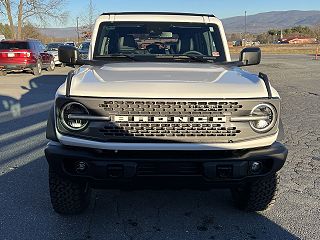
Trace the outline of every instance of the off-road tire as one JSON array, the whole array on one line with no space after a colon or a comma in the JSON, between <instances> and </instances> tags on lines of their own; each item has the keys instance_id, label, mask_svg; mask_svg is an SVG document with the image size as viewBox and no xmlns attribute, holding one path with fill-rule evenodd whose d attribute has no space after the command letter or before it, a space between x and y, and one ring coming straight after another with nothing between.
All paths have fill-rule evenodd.
<instances>
[{"instance_id":1,"label":"off-road tire","mask_svg":"<svg viewBox=\"0 0 320 240\"><path fill-rule=\"evenodd\" d=\"M251 212L258 211L262 211L266 210L274 204L276 197L277 191L277 187L279 182L279 178L277 174L272 174L262 178L248 184L242 187L235 188L231 189L232 194L235 204L239 209Z\"/></svg>"},{"instance_id":2,"label":"off-road tire","mask_svg":"<svg viewBox=\"0 0 320 240\"><path fill-rule=\"evenodd\" d=\"M33 75L37 76L41 75L42 71L42 64L39 60L36 64L36 66L32 68L32 71Z\"/></svg>"},{"instance_id":3,"label":"off-road tire","mask_svg":"<svg viewBox=\"0 0 320 240\"><path fill-rule=\"evenodd\" d=\"M81 182L76 182L61 176L52 171L49 171L49 185L51 201L53 209L58 213L63 215L67 215L78 214L84 211L88 207L90 202L91 190L87 183Z\"/></svg>"},{"instance_id":4,"label":"off-road tire","mask_svg":"<svg viewBox=\"0 0 320 240\"><path fill-rule=\"evenodd\" d=\"M54 60L51 60L49 66L47 67L47 71L54 71L55 69L55 64Z\"/></svg>"}]
</instances>

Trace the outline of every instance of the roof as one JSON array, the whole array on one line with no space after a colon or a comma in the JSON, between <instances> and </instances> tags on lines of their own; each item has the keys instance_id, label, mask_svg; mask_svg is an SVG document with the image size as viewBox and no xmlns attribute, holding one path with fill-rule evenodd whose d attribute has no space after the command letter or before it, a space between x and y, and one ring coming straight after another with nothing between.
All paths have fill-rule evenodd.
<instances>
[{"instance_id":1,"label":"roof","mask_svg":"<svg viewBox=\"0 0 320 240\"><path fill-rule=\"evenodd\" d=\"M192 16L202 16L215 17L215 15L211 14L207 14L191 13L187 13L169 12L107 12L100 15L175 15Z\"/></svg>"}]
</instances>

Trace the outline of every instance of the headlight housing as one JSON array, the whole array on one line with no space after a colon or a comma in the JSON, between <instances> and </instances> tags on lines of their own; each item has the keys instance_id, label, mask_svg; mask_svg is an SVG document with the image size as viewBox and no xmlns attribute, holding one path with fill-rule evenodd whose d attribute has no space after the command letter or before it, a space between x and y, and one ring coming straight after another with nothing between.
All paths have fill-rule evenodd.
<instances>
[{"instance_id":1,"label":"headlight housing","mask_svg":"<svg viewBox=\"0 0 320 240\"><path fill-rule=\"evenodd\" d=\"M89 123L88 120L80 119L73 116L82 116L89 115L89 112L87 108L83 105L77 102L70 102L63 106L61 110L61 117L60 117L62 125L68 130L75 131L80 131L85 129Z\"/></svg>"},{"instance_id":2,"label":"headlight housing","mask_svg":"<svg viewBox=\"0 0 320 240\"><path fill-rule=\"evenodd\" d=\"M277 121L277 113L276 108L272 105L267 103L263 103L256 106L255 106L251 112L251 116L254 116L259 117L261 118L253 121L250 121L250 125L252 129L256 132L261 133L265 133L271 130L275 125Z\"/></svg>"}]
</instances>

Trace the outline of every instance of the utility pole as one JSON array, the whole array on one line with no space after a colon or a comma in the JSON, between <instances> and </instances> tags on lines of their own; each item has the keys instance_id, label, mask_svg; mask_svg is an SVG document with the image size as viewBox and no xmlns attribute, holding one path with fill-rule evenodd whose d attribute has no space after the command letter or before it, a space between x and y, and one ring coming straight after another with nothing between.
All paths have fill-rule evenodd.
<instances>
[{"instance_id":1,"label":"utility pole","mask_svg":"<svg viewBox=\"0 0 320 240\"><path fill-rule=\"evenodd\" d=\"M245 45L246 43L247 29L247 11L245 11L245 29L244 33Z\"/></svg>"},{"instance_id":2,"label":"utility pole","mask_svg":"<svg viewBox=\"0 0 320 240\"><path fill-rule=\"evenodd\" d=\"M77 42L79 45L80 39L79 26L79 17L77 17L77 24L76 28L77 34Z\"/></svg>"}]
</instances>

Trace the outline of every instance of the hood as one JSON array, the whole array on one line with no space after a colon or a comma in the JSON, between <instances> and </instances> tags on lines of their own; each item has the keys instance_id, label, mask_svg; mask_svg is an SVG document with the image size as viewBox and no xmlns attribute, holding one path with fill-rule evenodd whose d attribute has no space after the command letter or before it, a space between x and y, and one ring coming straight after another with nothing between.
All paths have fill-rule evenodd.
<instances>
[{"instance_id":1,"label":"hood","mask_svg":"<svg viewBox=\"0 0 320 240\"><path fill-rule=\"evenodd\" d=\"M110 63L103 66L84 66L78 69L72 81L71 88L71 95L78 96L105 97L152 98L260 98L268 96L264 82L255 74L251 74L239 68L226 68L208 63L166 63L127 62L123 63Z\"/></svg>"}]
</instances>

